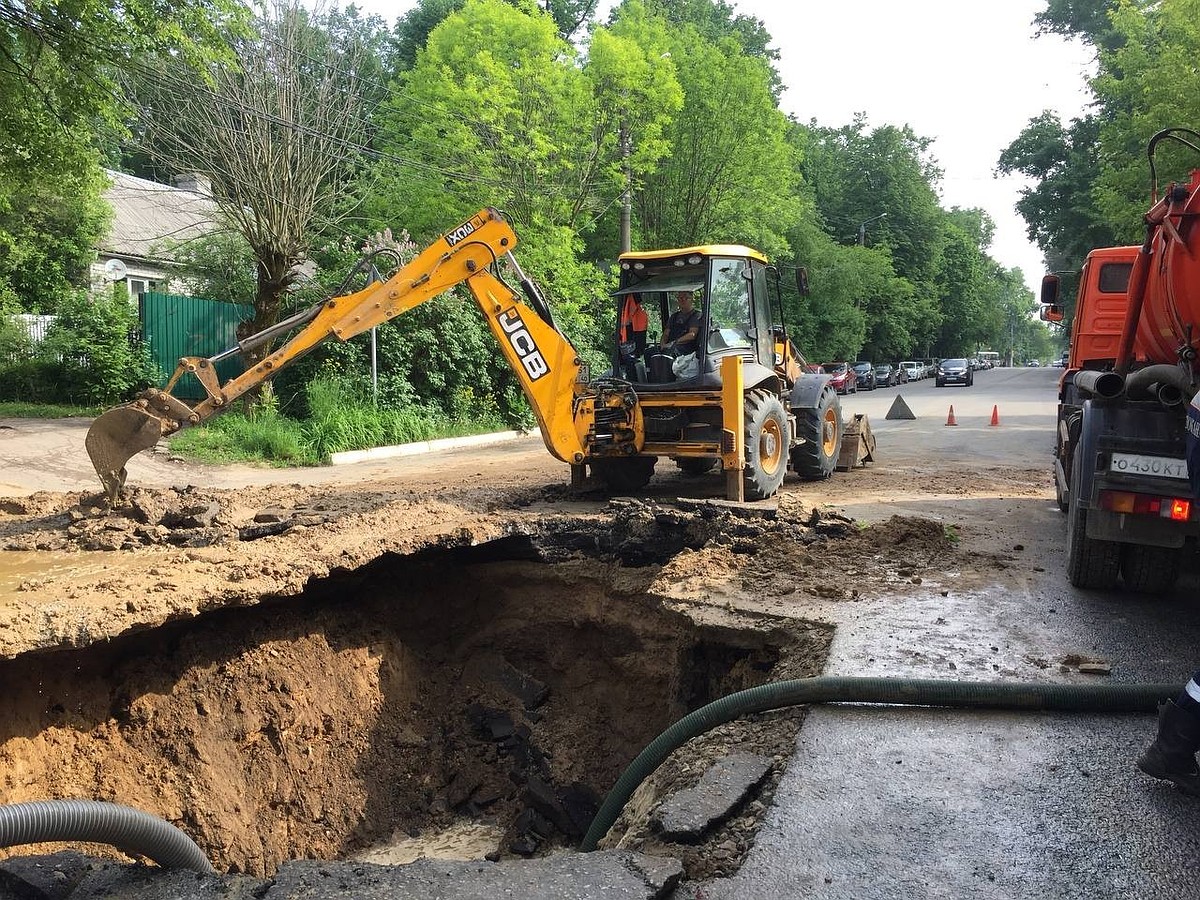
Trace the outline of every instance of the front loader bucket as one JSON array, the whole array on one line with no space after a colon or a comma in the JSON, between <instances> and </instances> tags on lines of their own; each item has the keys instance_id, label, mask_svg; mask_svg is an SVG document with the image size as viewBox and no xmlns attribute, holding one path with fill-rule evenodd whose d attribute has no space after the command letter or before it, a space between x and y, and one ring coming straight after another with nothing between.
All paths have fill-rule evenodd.
<instances>
[{"instance_id":1,"label":"front loader bucket","mask_svg":"<svg viewBox=\"0 0 1200 900\"><path fill-rule=\"evenodd\" d=\"M85 447L111 503L115 503L126 479L125 463L134 455L155 445L163 435L162 423L160 419L134 404L115 408L104 413L93 422L85 438Z\"/></svg>"}]
</instances>

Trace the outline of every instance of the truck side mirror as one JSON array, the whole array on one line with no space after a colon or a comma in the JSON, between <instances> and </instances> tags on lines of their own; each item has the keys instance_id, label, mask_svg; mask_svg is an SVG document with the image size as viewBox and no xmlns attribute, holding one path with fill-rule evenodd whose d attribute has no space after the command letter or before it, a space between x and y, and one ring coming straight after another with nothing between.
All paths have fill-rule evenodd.
<instances>
[{"instance_id":1,"label":"truck side mirror","mask_svg":"<svg viewBox=\"0 0 1200 900\"><path fill-rule=\"evenodd\" d=\"M1060 280L1059 276L1052 274L1048 274L1043 277L1041 288L1041 295L1040 302L1044 305L1056 306L1059 304L1060 284Z\"/></svg>"},{"instance_id":2,"label":"truck side mirror","mask_svg":"<svg viewBox=\"0 0 1200 900\"><path fill-rule=\"evenodd\" d=\"M808 273L806 267L797 267L795 275L796 285L800 296L805 297L809 296L810 291L809 284Z\"/></svg>"},{"instance_id":3,"label":"truck side mirror","mask_svg":"<svg viewBox=\"0 0 1200 900\"><path fill-rule=\"evenodd\" d=\"M1061 323L1065 317L1065 311L1060 302L1060 294L1061 284L1059 276L1052 274L1048 274L1043 277L1041 288L1041 308L1039 312L1039 318L1043 321L1050 323Z\"/></svg>"}]
</instances>

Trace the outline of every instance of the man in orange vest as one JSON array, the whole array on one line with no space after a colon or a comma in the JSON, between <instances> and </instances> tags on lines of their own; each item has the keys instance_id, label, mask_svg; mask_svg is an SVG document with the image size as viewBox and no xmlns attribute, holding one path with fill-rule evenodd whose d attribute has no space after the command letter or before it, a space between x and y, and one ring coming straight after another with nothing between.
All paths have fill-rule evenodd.
<instances>
[{"instance_id":1,"label":"man in orange vest","mask_svg":"<svg viewBox=\"0 0 1200 900\"><path fill-rule=\"evenodd\" d=\"M618 339L621 363L627 379L637 381L637 371L636 366L646 347L648 323L648 315L638 298L632 294L627 294L624 299L618 330Z\"/></svg>"}]
</instances>

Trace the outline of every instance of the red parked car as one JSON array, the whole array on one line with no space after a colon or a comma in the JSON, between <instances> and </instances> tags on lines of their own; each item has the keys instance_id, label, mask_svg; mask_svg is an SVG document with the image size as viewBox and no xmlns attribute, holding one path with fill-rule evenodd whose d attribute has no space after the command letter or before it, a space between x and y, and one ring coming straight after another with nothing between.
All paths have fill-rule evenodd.
<instances>
[{"instance_id":1,"label":"red parked car","mask_svg":"<svg viewBox=\"0 0 1200 900\"><path fill-rule=\"evenodd\" d=\"M838 394L857 393L857 381L856 374L847 362L821 364L822 371L830 376L830 383Z\"/></svg>"}]
</instances>

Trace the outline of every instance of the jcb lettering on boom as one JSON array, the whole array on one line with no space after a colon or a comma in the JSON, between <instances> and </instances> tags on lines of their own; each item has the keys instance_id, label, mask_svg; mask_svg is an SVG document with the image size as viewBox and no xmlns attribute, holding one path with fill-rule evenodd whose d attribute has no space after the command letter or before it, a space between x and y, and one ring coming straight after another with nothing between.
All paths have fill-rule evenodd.
<instances>
[{"instance_id":1,"label":"jcb lettering on boom","mask_svg":"<svg viewBox=\"0 0 1200 900\"><path fill-rule=\"evenodd\" d=\"M498 321L510 344L520 360L531 381L536 381L550 372L549 367L531 335L525 326L515 307L498 314Z\"/></svg>"},{"instance_id":2,"label":"jcb lettering on boom","mask_svg":"<svg viewBox=\"0 0 1200 900\"><path fill-rule=\"evenodd\" d=\"M453 247L460 243L475 232L484 222L477 216L461 224L445 235L445 240L450 247Z\"/></svg>"}]
</instances>

